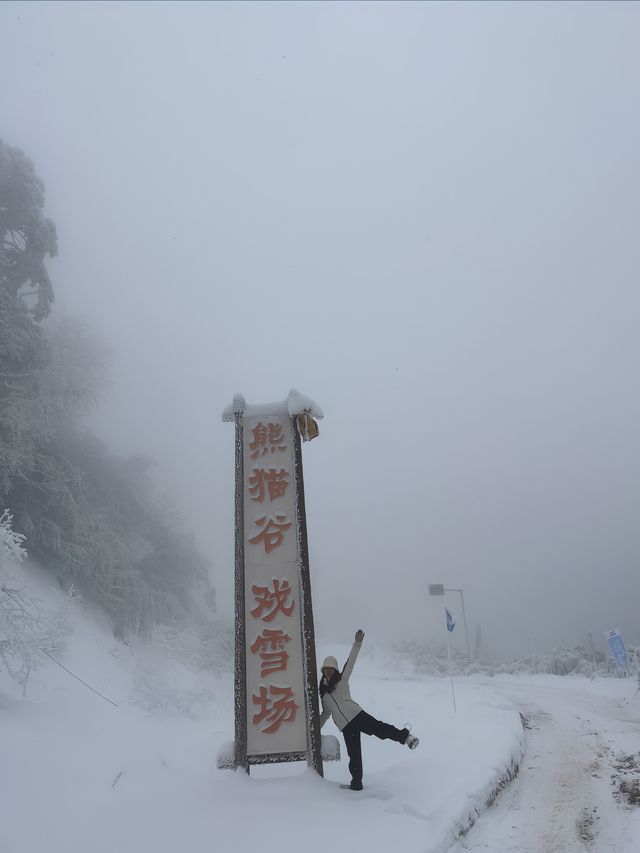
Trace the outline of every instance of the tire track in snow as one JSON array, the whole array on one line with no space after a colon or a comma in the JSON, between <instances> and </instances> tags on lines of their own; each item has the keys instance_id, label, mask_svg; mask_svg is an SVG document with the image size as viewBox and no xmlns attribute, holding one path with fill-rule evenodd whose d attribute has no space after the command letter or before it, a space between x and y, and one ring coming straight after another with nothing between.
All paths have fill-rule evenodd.
<instances>
[{"instance_id":1,"label":"tire track in snow","mask_svg":"<svg viewBox=\"0 0 640 853\"><path fill-rule=\"evenodd\" d=\"M518 704L527 719L527 751L518 776L498 798L495 805L481 816L468 834L455 845L452 851L484 851L490 853L620 853L626 846L624 827L625 818L612 798L610 756L608 723L636 726L636 721L621 715L619 704L597 697L590 697L585 691L555 690L546 686L538 690L530 682L526 685L511 685L503 692Z\"/></svg>"}]
</instances>

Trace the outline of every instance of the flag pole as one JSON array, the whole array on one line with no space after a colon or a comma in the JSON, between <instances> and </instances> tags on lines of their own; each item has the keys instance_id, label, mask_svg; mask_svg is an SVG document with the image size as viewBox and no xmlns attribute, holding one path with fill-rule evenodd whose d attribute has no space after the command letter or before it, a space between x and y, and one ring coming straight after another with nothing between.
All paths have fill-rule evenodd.
<instances>
[{"instance_id":1,"label":"flag pole","mask_svg":"<svg viewBox=\"0 0 640 853\"><path fill-rule=\"evenodd\" d=\"M454 713L457 713L455 694L454 683L452 669L452 665L450 647L449 641L447 635L447 645L448 661L451 684Z\"/></svg>"}]
</instances>

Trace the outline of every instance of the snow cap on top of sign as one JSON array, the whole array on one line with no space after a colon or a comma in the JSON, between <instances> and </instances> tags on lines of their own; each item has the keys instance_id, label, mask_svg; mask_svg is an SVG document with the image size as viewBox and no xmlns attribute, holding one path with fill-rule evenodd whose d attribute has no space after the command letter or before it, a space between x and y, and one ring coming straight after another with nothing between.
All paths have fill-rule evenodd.
<instances>
[{"instance_id":1,"label":"snow cap on top of sign","mask_svg":"<svg viewBox=\"0 0 640 853\"><path fill-rule=\"evenodd\" d=\"M293 416L304 413L308 413L314 418L318 420L323 419L324 415L321 409L316 402L302 394L295 389L291 389L286 402L289 414Z\"/></svg>"},{"instance_id":2,"label":"snow cap on top of sign","mask_svg":"<svg viewBox=\"0 0 640 853\"><path fill-rule=\"evenodd\" d=\"M246 404L244 397L240 394L234 395L233 402L225 408L222 414L222 420L226 422L233 421L236 414L242 414L246 417L251 417L286 414L292 417L306 412L318 420L323 418L323 413L320 407L310 398L302 394L295 389L291 389L287 399L279 402L259 404Z\"/></svg>"},{"instance_id":3,"label":"snow cap on top of sign","mask_svg":"<svg viewBox=\"0 0 640 853\"><path fill-rule=\"evenodd\" d=\"M223 422L233 421L235 414L242 414L247 406L243 395L239 394L235 394L233 398L233 402L223 410L222 417Z\"/></svg>"}]
</instances>

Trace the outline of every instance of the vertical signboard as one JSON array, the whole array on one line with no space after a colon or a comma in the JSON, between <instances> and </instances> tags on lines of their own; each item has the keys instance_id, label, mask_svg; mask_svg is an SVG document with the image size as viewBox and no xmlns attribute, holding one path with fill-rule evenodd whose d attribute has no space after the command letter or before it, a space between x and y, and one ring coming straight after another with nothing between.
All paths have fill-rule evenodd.
<instances>
[{"instance_id":1,"label":"vertical signboard","mask_svg":"<svg viewBox=\"0 0 640 853\"><path fill-rule=\"evenodd\" d=\"M609 648L614 659L618 667L621 671L627 672L629 668L629 661L627 651L622 637L617 629L613 629L606 634Z\"/></svg>"},{"instance_id":2,"label":"vertical signboard","mask_svg":"<svg viewBox=\"0 0 640 853\"><path fill-rule=\"evenodd\" d=\"M240 396L222 417L236 422L236 569L235 764L247 768L252 764L308 759L308 763L322 773L318 720L317 679L307 551L300 441L296 425L299 414L290 397L285 402L249 407ZM306 418L315 404L307 400ZM294 403L306 400L295 394Z\"/></svg>"},{"instance_id":3,"label":"vertical signboard","mask_svg":"<svg viewBox=\"0 0 640 853\"><path fill-rule=\"evenodd\" d=\"M254 756L288 751L306 752L301 612L299 596L292 423L288 414L244 418L244 513L246 672L248 709L247 732L247 755Z\"/></svg>"}]
</instances>

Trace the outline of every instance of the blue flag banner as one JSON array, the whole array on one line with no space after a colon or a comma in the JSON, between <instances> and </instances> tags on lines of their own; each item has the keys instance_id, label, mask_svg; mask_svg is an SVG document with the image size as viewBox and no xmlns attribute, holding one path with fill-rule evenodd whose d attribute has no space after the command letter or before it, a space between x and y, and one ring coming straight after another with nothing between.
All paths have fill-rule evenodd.
<instances>
[{"instance_id":1,"label":"blue flag banner","mask_svg":"<svg viewBox=\"0 0 640 853\"><path fill-rule=\"evenodd\" d=\"M455 622L451 612L445 606L447 629L450 633L454 630L455 626Z\"/></svg>"},{"instance_id":2,"label":"blue flag banner","mask_svg":"<svg viewBox=\"0 0 640 853\"><path fill-rule=\"evenodd\" d=\"M608 646L619 668L626 671L629 667L629 663L627 651L621 634L615 629L608 632L607 637Z\"/></svg>"}]
</instances>

